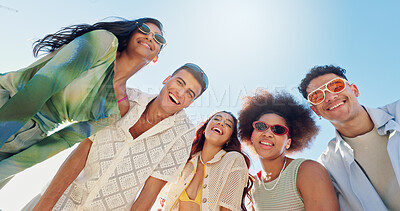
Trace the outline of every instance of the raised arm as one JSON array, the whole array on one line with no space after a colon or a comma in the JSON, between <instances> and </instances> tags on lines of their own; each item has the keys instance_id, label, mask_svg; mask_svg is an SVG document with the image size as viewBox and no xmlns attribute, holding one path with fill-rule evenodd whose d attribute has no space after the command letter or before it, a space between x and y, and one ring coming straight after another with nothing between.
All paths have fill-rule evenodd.
<instances>
[{"instance_id":1,"label":"raised arm","mask_svg":"<svg viewBox=\"0 0 400 211\"><path fill-rule=\"evenodd\" d=\"M115 53L118 43L115 37L111 33L104 31L92 31L74 39L73 41L66 45L44 66L30 79L28 83L0 108L0 148L10 136L15 133L30 119L40 110L49 98L67 86L73 80L83 72L87 70L103 57L110 57L106 60L111 64L115 57ZM115 49L114 51L110 49Z\"/></svg>"},{"instance_id":2,"label":"raised arm","mask_svg":"<svg viewBox=\"0 0 400 211\"><path fill-rule=\"evenodd\" d=\"M62 165L55 176L47 189L33 210L37 211L50 210L53 208L61 196L68 187L76 178L85 166L86 162L92 143L91 139L86 139L79 144L79 145L70 155Z\"/></svg>"},{"instance_id":3,"label":"raised arm","mask_svg":"<svg viewBox=\"0 0 400 211\"><path fill-rule=\"evenodd\" d=\"M8 178L32 166L45 160L83 140L92 134L93 134L108 125L112 122L116 121L115 116L110 116L110 117L94 121L81 122L74 124L59 131L46 138L41 141L18 153L4 160L0 161L0 183L4 181Z\"/></svg>"},{"instance_id":4,"label":"raised arm","mask_svg":"<svg viewBox=\"0 0 400 211\"><path fill-rule=\"evenodd\" d=\"M298 171L297 182L297 187L300 194L304 202L305 210L328 211L339 211L339 204L329 175L326 169L320 164L314 161L308 160L302 163Z\"/></svg>"},{"instance_id":5,"label":"raised arm","mask_svg":"<svg viewBox=\"0 0 400 211\"><path fill-rule=\"evenodd\" d=\"M150 176L146 181L144 186L140 194L136 200L131 208L131 211L146 211L150 210L154 203L157 198L158 195L167 182L168 181L161 180L154 177Z\"/></svg>"}]
</instances>

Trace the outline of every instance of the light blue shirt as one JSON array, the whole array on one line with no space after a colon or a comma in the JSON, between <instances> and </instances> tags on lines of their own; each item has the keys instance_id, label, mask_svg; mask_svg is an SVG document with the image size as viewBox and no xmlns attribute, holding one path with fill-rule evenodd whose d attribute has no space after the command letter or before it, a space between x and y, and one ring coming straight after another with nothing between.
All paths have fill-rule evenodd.
<instances>
[{"instance_id":1,"label":"light blue shirt","mask_svg":"<svg viewBox=\"0 0 400 211\"><path fill-rule=\"evenodd\" d=\"M385 205L369 180L357 163L355 163L353 149L343 140L338 131L336 131L336 137L329 142L327 149L323 152L319 158L319 162L323 164L329 172L331 176L335 190L339 200L341 210L377 210L381 211L387 209ZM388 132L390 133L387 148L388 153L397 179L397 183L400 185L400 104L400 100L379 108L366 108L368 113L377 129L379 135L384 135Z\"/></svg>"}]
</instances>

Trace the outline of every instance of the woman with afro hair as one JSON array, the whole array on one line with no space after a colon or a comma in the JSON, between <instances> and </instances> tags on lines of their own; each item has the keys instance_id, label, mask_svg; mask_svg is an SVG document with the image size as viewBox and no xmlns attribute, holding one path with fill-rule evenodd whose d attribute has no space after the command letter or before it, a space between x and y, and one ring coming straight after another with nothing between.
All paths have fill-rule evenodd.
<instances>
[{"instance_id":1,"label":"woman with afro hair","mask_svg":"<svg viewBox=\"0 0 400 211\"><path fill-rule=\"evenodd\" d=\"M272 94L264 90L257 90L255 95L245 97L242 109L239 114L239 135L241 139L253 152L257 154L261 162L262 169L253 177L254 183L251 193L253 210L339 210L338 201L333 188L329 175L324 167L315 161L303 159L294 159L287 157L287 154L301 151L309 145L318 132L318 128L313 120L311 111L306 107L297 102L288 92L281 92Z\"/></svg>"}]
</instances>

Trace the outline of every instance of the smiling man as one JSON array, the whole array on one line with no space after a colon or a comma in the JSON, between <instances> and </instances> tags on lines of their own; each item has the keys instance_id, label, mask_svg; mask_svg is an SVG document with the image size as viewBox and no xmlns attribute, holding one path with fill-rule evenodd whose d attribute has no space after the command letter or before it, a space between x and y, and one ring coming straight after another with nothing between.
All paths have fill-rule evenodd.
<instances>
[{"instance_id":1,"label":"smiling man","mask_svg":"<svg viewBox=\"0 0 400 211\"><path fill-rule=\"evenodd\" d=\"M339 67L326 65L314 67L301 82L298 89L311 105L311 109L319 116L329 120L336 129L336 137L330 141L325 152L320 156L319 160L327 169L331 175L338 197L341 210L400 210L400 123L400 100L379 108L368 108L361 105L356 98L361 94L355 84L349 84L345 75L345 70Z\"/></svg>"},{"instance_id":2,"label":"smiling man","mask_svg":"<svg viewBox=\"0 0 400 211\"><path fill-rule=\"evenodd\" d=\"M187 161L195 133L195 128L186 115L183 109L187 107L207 89L208 79L204 72L197 65L189 63L184 65L163 81L164 86L157 96L147 94L135 89L126 89L129 98L130 108L126 115L118 121L93 135L79 145L64 163L43 195L36 204L38 197L30 202L24 209L29 210L31 206L36 206L33 210L62 210L66 209L79 210L150 210L158 194L164 185L177 177Z\"/></svg>"}]
</instances>

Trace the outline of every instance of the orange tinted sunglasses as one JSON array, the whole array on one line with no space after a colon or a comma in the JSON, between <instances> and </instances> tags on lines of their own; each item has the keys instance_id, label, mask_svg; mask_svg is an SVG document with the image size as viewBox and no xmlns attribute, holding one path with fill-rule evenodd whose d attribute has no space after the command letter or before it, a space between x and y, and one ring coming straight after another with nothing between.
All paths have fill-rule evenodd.
<instances>
[{"instance_id":1,"label":"orange tinted sunglasses","mask_svg":"<svg viewBox=\"0 0 400 211\"><path fill-rule=\"evenodd\" d=\"M317 105L321 103L325 100L325 90L326 90L333 94L337 94L343 91L346 87L346 83L348 83L345 79L341 78L338 77L326 83L320 87L309 93L307 97L309 103L314 104L312 105Z\"/></svg>"}]
</instances>

